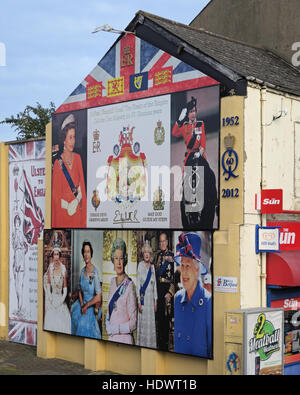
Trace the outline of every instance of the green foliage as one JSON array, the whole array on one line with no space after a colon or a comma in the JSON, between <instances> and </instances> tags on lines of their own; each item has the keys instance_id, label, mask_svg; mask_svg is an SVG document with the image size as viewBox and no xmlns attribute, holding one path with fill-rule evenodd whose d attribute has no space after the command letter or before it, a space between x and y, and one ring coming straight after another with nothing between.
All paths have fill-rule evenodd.
<instances>
[{"instance_id":1,"label":"green foliage","mask_svg":"<svg viewBox=\"0 0 300 395\"><path fill-rule=\"evenodd\" d=\"M49 108L45 108L37 102L35 107L27 105L23 112L18 113L15 117L12 115L10 118L5 118L0 124L10 124L18 133L17 139L28 139L45 136L45 132L46 126L51 120L52 115L55 110L55 104L52 102L50 102Z\"/></svg>"}]
</instances>

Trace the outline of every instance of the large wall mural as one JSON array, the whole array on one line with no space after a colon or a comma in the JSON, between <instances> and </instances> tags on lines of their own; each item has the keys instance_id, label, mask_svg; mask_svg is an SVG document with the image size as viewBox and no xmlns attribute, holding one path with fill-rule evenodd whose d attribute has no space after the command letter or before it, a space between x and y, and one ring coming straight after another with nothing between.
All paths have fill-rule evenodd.
<instances>
[{"instance_id":1,"label":"large wall mural","mask_svg":"<svg viewBox=\"0 0 300 395\"><path fill-rule=\"evenodd\" d=\"M211 284L212 262L212 231L219 228L219 161L220 91L218 82L161 50L128 33L117 41L98 64L57 110L53 117L52 130L52 229L44 232L44 279L45 307L44 329L81 336L212 358L212 293Z\"/></svg>"}]
</instances>

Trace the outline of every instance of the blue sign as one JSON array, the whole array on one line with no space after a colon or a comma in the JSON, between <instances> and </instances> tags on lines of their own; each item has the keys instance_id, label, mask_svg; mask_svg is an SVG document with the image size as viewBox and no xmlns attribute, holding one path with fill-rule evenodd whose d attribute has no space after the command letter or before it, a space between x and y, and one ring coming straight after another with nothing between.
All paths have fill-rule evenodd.
<instances>
[{"instance_id":1,"label":"blue sign","mask_svg":"<svg viewBox=\"0 0 300 395\"><path fill-rule=\"evenodd\" d=\"M281 252L280 249L280 231L279 231L281 227L264 227L257 225L256 224L255 240L255 244L256 254L259 254L261 252Z\"/></svg>"},{"instance_id":2,"label":"blue sign","mask_svg":"<svg viewBox=\"0 0 300 395\"><path fill-rule=\"evenodd\" d=\"M130 76L130 91L131 93L140 91L147 90L148 88L148 72L145 72L137 74L131 75Z\"/></svg>"}]
</instances>

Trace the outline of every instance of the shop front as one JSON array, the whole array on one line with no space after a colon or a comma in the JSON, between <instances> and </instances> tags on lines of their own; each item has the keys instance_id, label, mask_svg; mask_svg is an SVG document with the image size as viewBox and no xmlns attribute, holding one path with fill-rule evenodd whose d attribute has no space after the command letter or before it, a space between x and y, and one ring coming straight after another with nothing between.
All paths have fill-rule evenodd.
<instances>
[{"instance_id":1,"label":"shop front","mask_svg":"<svg viewBox=\"0 0 300 395\"><path fill-rule=\"evenodd\" d=\"M285 365L284 372L285 375L293 375L300 374L300 222L293 222L269 221L266 225L280 227L280 253L267 253L267 306L274 308L284 308L284 334L285 346L284 361Z\"/></svg>"}]
</instances>

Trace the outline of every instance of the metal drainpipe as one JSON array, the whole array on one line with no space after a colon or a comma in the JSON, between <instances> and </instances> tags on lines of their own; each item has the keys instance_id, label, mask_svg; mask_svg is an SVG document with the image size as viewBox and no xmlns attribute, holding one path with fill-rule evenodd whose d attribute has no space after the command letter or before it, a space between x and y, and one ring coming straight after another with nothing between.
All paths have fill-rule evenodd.
<instances>
[{"instance_id":1,"label":"metal drainpipe","mask_svg":"<svg viewBox=\"0 0 300 395\"><path fill-rule=\"evenodd\" d=\"M264 86L261 90L261 190L265 187L263 184L263 173L264 157L263 153L264 147L263 145L266 126L265 111L266 93L266 89ZM266 307L266 298L267 300L266 293L266 253L261 253L260 257L261 261L261 271L260 275L261 291L261 307ZM261 226L266 226L266 214L261 214Z\"/></svg>"}]
</instances>

